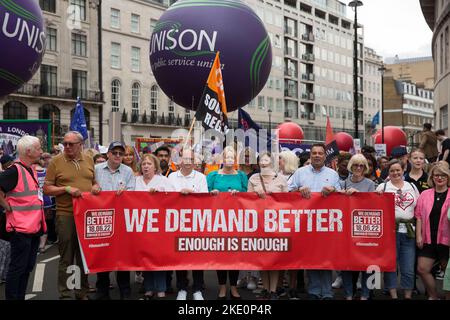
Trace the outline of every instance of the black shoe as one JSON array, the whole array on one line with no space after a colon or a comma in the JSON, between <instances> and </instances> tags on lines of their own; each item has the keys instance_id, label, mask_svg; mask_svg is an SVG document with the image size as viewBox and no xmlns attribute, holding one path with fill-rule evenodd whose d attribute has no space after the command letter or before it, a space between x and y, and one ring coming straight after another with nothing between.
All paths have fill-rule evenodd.
<instances>
[{"instance_id":1,"label":"black shoe","mask_svg":"<svg viewBox=\"0 0 450 320\"><path fill-rule=\"evenodd\" d=\"M288 294L289 301L290 300L299 300L299 295L296 289L289 289Z\"/></svg>"},{"instance_id":2,"label":"black shoe","mask_svg":"<svg viewBox=\"0 0 450 320\"><path fill-rule=\"evenodd\" d=\"M256 298L259 300L268 300L270 296L269 292L265 289L263 289L257 296L256 294Z\"/></svg>"},{"instance_id":3,"label":"black shoe","mask_svg":"<svg viewBox=\"0 0 450 320\"><path fill-rule=\"evenodd\" d=\"M144 295L143 297L138 300L141 300L148 301L152 300L154 296L152 295Z\"/></svg>"},{"instance_id":4,"label":"black shoe","mask_svg":"<svg viewBox=\"0 0 450 320\"><path fill-rule=\"evenodd\" d=\"M108 295L110 294L102 294L98 292L95 293L95 294L88 297L90 301L91 300L101 301L104 300L111 300L110 296Z\"/></svg>"},{"instance_id":5,"label":"black shoe","mask_svg":"<svg viewBox=\"0 0 450 320\"><path fill-rule=\"evenodd\" d=\"M217 296L217 300L227 300L226 294L225 296Z\"/></svg>"},{"instance_id":6,"label":"black shoe","mask_svg":"<svg viewBox=\"0 0 450 320\"><path fill-rule=\"evenodd\" d=\"M269 300L279 300L279 297L277 293L275 292L271 292L270 295Z\"/></svg>"}]
</instances>

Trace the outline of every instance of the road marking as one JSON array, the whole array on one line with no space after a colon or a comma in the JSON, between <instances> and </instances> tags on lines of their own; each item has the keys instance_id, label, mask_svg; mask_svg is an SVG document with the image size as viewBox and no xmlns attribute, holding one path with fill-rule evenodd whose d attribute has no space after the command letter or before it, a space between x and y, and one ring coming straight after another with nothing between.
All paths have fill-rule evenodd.
<instances>
[{"instance_id":1,"label":"road marking","mask_svg":"<svg viewBox=\"0 0 450 320\"><path fill-rule=\"evenodd\" d=\"M32 292L42 292L44 277L45 267L46 265L42 263L38 263L36 266L36 270L35 271L33 287Z\"/></svg>"},{"instance_id":2,"label":"road marking","mask_svg":"<svg viewBox=\"0 0 450 320\"><path fill-rule=\"evenodd\" d=\"M60 258L60 255L56 255L58 256L55 256L51 258L44 260L41 261L41 263L47 263L49 262Z\"/></svg>"},{"instance_id":3,"label":"road marking","mask_svg":"<svg viewBox=\"0 0 450 320\"><path fill-rule=\"evenodd\" d=\"M35 294L26 294L25 296L25 300L29 300L32 299L38 295Z\"/></svg>"}]
</instances>

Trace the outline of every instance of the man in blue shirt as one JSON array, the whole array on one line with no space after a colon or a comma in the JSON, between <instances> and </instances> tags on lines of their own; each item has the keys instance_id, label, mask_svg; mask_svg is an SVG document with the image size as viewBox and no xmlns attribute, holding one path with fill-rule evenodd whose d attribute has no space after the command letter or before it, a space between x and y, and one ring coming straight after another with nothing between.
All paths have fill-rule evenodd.
<instances>
[{"instance_id":1,"label":"man in blue shirt","mask_svg":"<svg viewBox=\"0 0 450 320\"><path fill-rule=\"evenodd\" d=\"M92 191L94 194L98 194L102 191L115 191L118 196L124 191L134 191L135 187L135 179L134 174L131 168L123 164L122 161L125 154L125 146L120 142L112 142L107 151L108 161L95 165L95 178L100 188ZM93 299L96 300L110 300L109 291L110 281L109 272L102 272L97 274L97 280L96 284L97 292ZM117 271L117 281L120 293L120 300L130 298L130 271Z\"/></svg>"},{"instance_id":2,"label":"man in blue shirt","mask_svg":"<svg viewBox=\"0 0 450 320\"><path fill-rule=\"evenodd\" d=\"M299 191L302 197L308 199L311 197L311 192L320 192L324 197L335 191L340 190L339 177L337 172L325 166L326 154L324 144L314 144L311 148L310 158L311 164L296 170L289 185L289 191L294 192ZM328 300L333 298L332 283L332 271L328 270L308 270L309 285L308 286L308 294L310 299L324 299Z\"/></svg>"}]
</instances>

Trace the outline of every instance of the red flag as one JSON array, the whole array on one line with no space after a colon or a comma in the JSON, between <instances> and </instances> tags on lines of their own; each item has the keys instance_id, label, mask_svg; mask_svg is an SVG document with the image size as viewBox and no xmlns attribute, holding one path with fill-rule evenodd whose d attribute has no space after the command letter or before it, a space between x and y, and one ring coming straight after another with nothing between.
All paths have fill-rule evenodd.
<instances>
[{"instance_id":1,"label":"red flag","mask_svg":"<svg viewBox=\"0 0 450 320\"><path fill-rule=\"evenodd\" d=\"M333 141L334 140L334 136L333 129L332 129L330 121L328 116L327 116L326 133L325 145L327 145Z\"/></svg>"}]
</instances>

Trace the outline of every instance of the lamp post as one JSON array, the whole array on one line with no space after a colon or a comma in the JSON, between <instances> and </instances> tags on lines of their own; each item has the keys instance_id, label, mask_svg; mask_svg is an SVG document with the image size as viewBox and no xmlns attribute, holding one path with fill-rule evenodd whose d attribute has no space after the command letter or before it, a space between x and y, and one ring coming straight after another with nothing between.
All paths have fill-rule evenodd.
<instances>
[{"instance_id":1,"label":"lamp post","mask_svg":"<svg viewBox=\"0 0 450 320\"><path fill-rule=\"evenodd\" d=\"M384 144L384 73L386 69L386 68L383 63L382 66L378 68L381 74L381 122L382 144Z\"/></svg>"},{"instance_id":2,"label":"lamp post","mask_svg":"<svg viewBox=\"0 0 450 320\"><path fill-rule=\"evenodd\" d=\"M271 115L272 111L269 107L268 111L269 121L269 134L271 134Z\"/></svg>"},{"instance_id":3,"label":"lamp post","mask_svg":"<svg viewBox=\"0 0 450 320\"><path fill-rule=\"evenodd\" d=\"M358 105L358 35L357 28L358 30L357 15L357 8L363 5L362 1L356 0L352 0L348 5L349 7L353 7L355 12L354 21L354 58L353 62L354 66L354 79L353 77L354 85L354 95L353 99L354 117L355 125L354 123L355 133L355 138L359 138L358 122L359 118Z\"/></svg>"}]
</instances>

